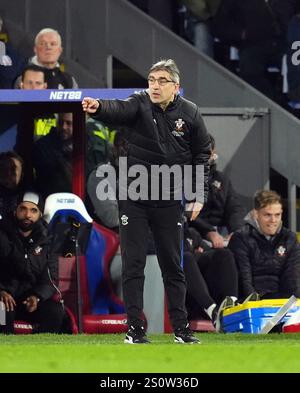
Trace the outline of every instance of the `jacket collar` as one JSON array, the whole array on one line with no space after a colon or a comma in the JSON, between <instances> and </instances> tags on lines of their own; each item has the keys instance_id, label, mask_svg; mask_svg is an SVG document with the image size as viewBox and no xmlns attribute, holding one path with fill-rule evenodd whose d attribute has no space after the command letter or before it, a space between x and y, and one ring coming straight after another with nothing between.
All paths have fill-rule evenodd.
<instances>
[{"instance_id":1,"label":"jacket collar","mask_svg":"<svg viewBox=\"0 0 300 393\"><path fill-rule=\"evenodd\" d=\"M36 55L32 57L29 61L29 62L33 64L47 69L47 67L46 67L40 63L38 62L37 57ZM54 68L59 68L60 66L59 62L57 62Z\"/></svg>"},{"instance_id":2,"label":"jacket collar","mask_svg":"<svg viewBox=\"0 0 300 393\"><path fill-rule=\"evenodd\" d=\"M150 99L149 92L148 88L147 90L145 90L145 91L148 96L150 101L153 107L156 111L163 112L169 111L174 109L178 106L179 102L179 99L180 95L178 94L175 96L173 101L169 103L165 110L162 109L159 104L152 103L152 101Z\"/></svg>"},{"instance_id":3,"label":"jacket collar","mask_svg":"<svg viewBox=\"0 0 300 393\"><path fill-rule=\"evenodd\" d=\"M23 240L21 235L15 223L15 219L13 213L11 213L0 221L0 229L11 239L15 239L20 238ZM34 229L31 234L28 238L32 239L32 244L44 244L48 242L47 226L46 222L42 219L38 220L38 224Z\"/></svg>"}]
</instances>

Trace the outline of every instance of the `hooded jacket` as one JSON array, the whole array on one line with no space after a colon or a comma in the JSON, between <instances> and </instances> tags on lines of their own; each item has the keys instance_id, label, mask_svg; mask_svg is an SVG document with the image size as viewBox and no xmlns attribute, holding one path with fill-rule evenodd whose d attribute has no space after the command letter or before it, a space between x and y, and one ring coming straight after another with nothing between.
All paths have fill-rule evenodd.
<instances>
[{"instance_id":1,"label":"hooded jacket","mask_svg":"<svg viewBox=\"0 0 300 393\"><path fill-rule=\"evenodd\" d=\"M25 238L19 232L13 216L0 221L0 291L4 290L9 293L16 299L22 299L33 294L42 300L46 300L52 297L57 291L56 287L54 283L57 279L58 275L58 261L57 256L51 254L49 250L47 232L42 220L38 221L30 236Z\"/></svg>"},{"instance_id":2,"label":"hooded jacket","mask_svg":"<svg viewBox=\"0 0 300 393\"><path fill-rule=\"evenodd\" d=\"M293 295L300 298L300 248L295 233L282 226L275 235L270 237L263 235L253 218L249 217L245 225L239 230L233 234L228 246L234 254L239 273L241 296L245 297L254 292L258 292L261 297L289 297Z\"/></svg>"}]
</instances>

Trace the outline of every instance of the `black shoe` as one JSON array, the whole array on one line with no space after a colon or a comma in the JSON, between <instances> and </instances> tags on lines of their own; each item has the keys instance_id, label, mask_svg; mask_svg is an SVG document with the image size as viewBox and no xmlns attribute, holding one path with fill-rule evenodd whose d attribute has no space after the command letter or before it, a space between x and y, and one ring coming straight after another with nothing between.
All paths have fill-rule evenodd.
<instances>
[{"instance_id":1,"label":"black shoe","mask_svg":"<svg viewBox=\"0 0 300 393\"><path fill-rule=\"evenodd\" d=\"M186 325L186 327L177 329L174 331L175 337L174 341L175 343L188 344L201 344L200 340L195 337L192 332L189 328L189 325Z\"/></svg>"},{"instance_id":2,"label":"black shoe","mask_svg":"<svg viewBox=\"0 0 300 393\"><path fill-rule=\"evenodd\" d=\"M126 335L125 340L124 338L124 343L131 344L147 344L151 342L147 339L144 327L138 327L130 326Z\"/></svg>"},{"instance_id":3,"label":"black shoe","mask_svg":"<svg viewBox=\"0 0 300 393\"><path fill-rule=\"evenodd\" d=\"M237 304L236 303L230 296L228 296L224 298L224 299L220 305L220 306L215 308L213 311L213 316L212 318L215 329L217 333L223 332L222 323L223 325L223 313L225 309L233 307Z\"/></svg>"},{"instance_id":4,"label":"black shoe","mask_svg":"<svg viewBox=\"0 0 300 393\"><path fill-rule=\"evenodd\" d=\"M243 302L243 304L244 304L250 301L259 301L260 299L260 295L256 292L252 292L251 294L247 296Z\"/></svg>"}]
</instances>

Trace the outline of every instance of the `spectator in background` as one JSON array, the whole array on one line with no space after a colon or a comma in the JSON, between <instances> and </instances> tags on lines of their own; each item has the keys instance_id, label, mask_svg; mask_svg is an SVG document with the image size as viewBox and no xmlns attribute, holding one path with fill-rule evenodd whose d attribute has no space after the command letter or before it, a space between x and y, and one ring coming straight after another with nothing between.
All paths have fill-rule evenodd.
<instances>
[{"instance_id":1,"label":"spectator in background","mask_svg":"<svg viewBox=\"0 0 300 393\"><path fill-rule=\"evenodd\" d=\"M63 50L61 37L57 30L49 28L42 29L36 36L34 48L35 56L29 60L29 64L34 64L44 68L45 76L47 84L47 88L52 89L75 89L79 87L74 77L67 73L61 70L61 66L58 62ZM20 78L18 78L15 85L18 89L20 86Z\"/></svg>"},{"instance_id":2,"label":"spectator in background","mask_svg":"<svg viewBox=\"0 0 300 393\"><path fill-rule=\"evenodd\" d=\"M216 153L215 140L210 134L211 148L209 185L208 199L201 212L195 221L191 222L191 224L201 235L205 239L211 242L213 248L222 248L226 246L233 232L241 227L244 223L244 218L246 215L246 210L241 203L238 195L234 189L230 180L224 173L217 170L217 159L218 157Z\"/></svg>"},{"instance_id":3,"label":"spectator in background","mask_svg":"<svg viewBox=\"0 0 300 393\"><path fill-rule=\"evenodd\" d=\"M211 33L211 29L210 24L212 19L215 15L219 7L222 0L181 0L180 2L186 7L189 12L189 17L187 23L192 25L192 39L193 43L198 50L211 57L215 56L214 55L213 50L213 44L214 40Z\"/></svg>"},{"instance_id":4,"label":"spectator in background","mask_svg":"<svg viewBox=\"0 0 300 393\"><path fill-rule=\"evenodd\" d=\"M8 151L6 152L0 153L0 220L10 212L16 208L17 201L22 190L23 164L23 160L18 154L13 151Z\"/></svg>"},{"instance_id":5,"label":"spectator in background","mask_svg":"<svg viewBox=\"0 0 300 393\"><path fill-rule=\"evenodd\" d=\"M21 77L21 81L20 85L21 89L32 90L36 90L47 89L47 83L45 80L45 75L44 68L41 67L33 64L26 66L23 71Z\"/></svg>"},{"instance_id":6,"label":"spectator in background","mask_svg":"<svg viewBox=\"0 0 300 393\"><path fill-rule=\"evenodd\" d=\"M233 0L223 0L214 19L214 35L225 43L239 48L239 69L240 75L244 80L269 97L273 99L279 99L276 93L274 85L268 78L267 73L267 69L271 66L281 70L283 56L286 51L286 34L288 22L295 13L296 7L298 0L253 0L249 1Z\"/></svg>"},{"instance_id":7,"label":"spectator in background","mask_svg":"<svg viewBox=\"0 0 300 393\"><path fill-rule=\"evenodd\" d=\"M0 333L14 334L14 320L21 319L38 325L33 330L37 333L60 333L65 311L62 304L51 299L58 291L54 283L57 279L58 273L58 259L49 252L46 227L42 220L43 202L38 194L31 192L25 192L20 198L15 211L10 217L0 221L0 300L4 303L6 312L6 324L0 327Z\"/></svg>"},{"instance_id":8,"label":"spectator in background","mask_svg":"<svg viewBox=\"0 0 300 393\"><path fill-rule=\"evenodd\" d=\"M18 53L8 41L8 34L4 31L3 24L3 20L0 15L0 89L9 89L13 88L15 80L20 74L26 63L25 58Z\"/></svg>"},{"instance_id":9,"label":"spectator in background","mask_svg":"<svg viewBox=\"0 0 300 393\"><path fill-rule=\"evenodd\" d=\"M38 66L34 64L30 64L26 66L22 73L21 78L20 88L27 90L38 90L47 89L47 83L45 79L45 72L43 67ZM41 137L47 135L50 131L52 127L56 127L56 118L54 114L50 113L51 114L46 114L42 117L36 118L34 120L34 139L35 141Z\"/></svg>"},{"instance_id":10,"label":"spectator in background","mask_svg":"<svg viewBox=\"0 0 300 393\"><path fill-rule=\"evenodd\" d=\"M47 197L50 194L57 192L72 192L72 167L73 145L73 117L72 113L60 113L58 117L58 123L56 128L52 128L50 133L36 141L33 148L33 163L36 173L36 188L42 193L43 197Z\"/></svg>"},{"instance_id":11,"label":"spectator in background","mask_svg":"<svg viewBox=\"0 0 300 393\"><path fill-rule=\"evenodd\" d=\"M72 192L73 142L73 113L59 113L57 127L52 129L50 133L35 142L33 150L33 163L36 173L36 187L41 192L44 197L57 192ZM98 135L99 130L89 130L87 133L87 148L85 166L85 172L87 191L89 198L87 206L93 217L107 227L113 228L118 225L118 211L116 201L99 200L96 193L97 187L101 179L97 175L97 168L99 164L104 164L109 162L111 156L109 143L105 139Z\"/></svg>"},{"instance_id":12,"label":"spectator in background","mask_svg":"<svg viewBox=\"0 0 300 393\"><path fill-rule=\"evenodd\" d=\"M254 199L254 210L252 215L250 215L243 227L234 233L229 243L229 248L234 254L239 273L240 297L244 299L250 296L252 299L256 294L256 300L270 298L287 298L293 295L300 298L300 248L298 243L296 234L282 226L282 201L280 196L274 191L269 191L261 190L256 192Z\"/></svg>"}]
</instances>

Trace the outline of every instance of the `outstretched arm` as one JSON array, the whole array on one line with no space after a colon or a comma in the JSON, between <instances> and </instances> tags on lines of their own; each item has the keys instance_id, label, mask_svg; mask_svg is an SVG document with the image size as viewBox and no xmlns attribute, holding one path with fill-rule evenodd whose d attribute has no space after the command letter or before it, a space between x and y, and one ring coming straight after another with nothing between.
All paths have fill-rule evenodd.
<instances>
[{"instance_id":1,"label":"outstretched arm","mask_svg":"<svg viewBox=\"0 0 300 393\"><path fill-rule=\"evenodd\" d=\"M136 116L139 108L139 103L135 96L133 95L124 100L114 99L109 99L99 100L89 97L83 98L82 102L82 106L83 110L94 118L104 122L118 126L130 126L136 120Z\"/></svg>"}]
</instances>

